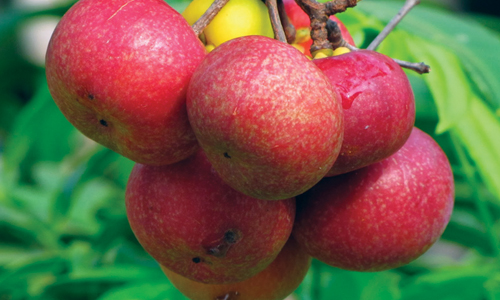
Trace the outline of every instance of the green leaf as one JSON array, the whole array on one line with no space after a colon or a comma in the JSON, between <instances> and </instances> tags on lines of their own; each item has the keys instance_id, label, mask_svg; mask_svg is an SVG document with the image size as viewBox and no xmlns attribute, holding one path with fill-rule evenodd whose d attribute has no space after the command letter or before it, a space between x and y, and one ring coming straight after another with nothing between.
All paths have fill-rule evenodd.
<instances>
[{"instance_id":1,"label":"green leaf","mask_svg":"<svg viewBox=\"0 0 500 300\"><path fill-rule=\"evenodd\" d=\"M480 267L475 265L468 267L457 267L447 268L418 276L402 287L402 300L409 300L434 299L447 300L479 300L484 299L485 294L484 289L484 285L491 275L491 267Z\"/></svg>"},{"instance_id":2,"label":"green leaf","mask_svg":"<svg viewBox=\"0 0 500 300\"><path fill-rule=\"evenodd\" d=\"M459 120L452 131L458 136L477 166L482 178L485 182L489 189L494 195L499 202L500 200L500 138L500 122L490 109L478 97L472 97L468 107L468 113Z\"/></svg>"},{"instance_id":3,"label":"green leaf","mask_svg":"<svg viewBox=\"0 0 500 300\"><path fill-rule=\"evenodd\" d=\"M497 80L500 76L500 61L498 57L498 49L500 49L500 39L498 35L477 23L465 15L458 16L449 12L421 6L413 9L404 19L397 28L422 38L432 44L439 45L444 45L454 53L464 65L465 69L485 99L496 108L500 107L500 85ZM370 15L374 16L387 23L402 6L402 2L386 1L361 1L356 9ZM435 69L437 64L432 64L431 68Z\"/></svg>"},{"instance_id":4,"label":"green leaf","mask_svg":"<svg viewBox=\"0 0 500 300\"><path fill-rule=\"evenodd\" d=\"M105 294L98 298L98 300L121 300L125 299L132 300L162 300L167 299L178 300L187 299L169 282L167 278L162 278L161 280L157 280L150 282L139 282L115 288L105 293Z\"/></svg>"},{"instance_id":5,"label":"green leaf","mask_svg":"<svg viewBox=\"0 0 500 300\"><path fill-rule=\"evenodd\" d=\"M453 53L442 46L438 46L421 39L416 39L408 42L413 55L431 66L431 72L423 77L427 84L434 98L438 112L439 118L439 122L435 132L442 133L452 128L467 112L468 104L472 97L472 93L467 78L462 69L460 61Z\"/></svg>"}]
</instances>

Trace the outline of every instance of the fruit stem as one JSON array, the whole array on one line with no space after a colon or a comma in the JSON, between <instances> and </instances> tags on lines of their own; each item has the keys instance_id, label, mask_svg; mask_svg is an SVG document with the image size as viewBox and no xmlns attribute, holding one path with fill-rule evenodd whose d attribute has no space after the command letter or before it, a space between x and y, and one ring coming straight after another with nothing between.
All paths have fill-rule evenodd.
<instances>
[{"instance_id":1,"label":"fruit stem","mask_svg":"<svg viewBox=\"0 0 500 300\"><path fill-rule=\"evenodd\" d=\"M398 13L397 13L380 33L370 44L367 48L369 50L375 50L381 43L394 29L399 23L408 13L412 9L419 4L420 4L420 0L407 0L403 6Z\"/></svg>"},{"instance_id":2,"label":"fruit stem","mask_svg":"<svg viewBox=\"0 0 500 300\"><path fill-rule=\"evenodd\" d=\"M276 39L282 42L287 43L287 38L284 31L282 24L278 7L277 0L266 0L265 2L268 9L270 18L272 25L274 33Z\"/></svg>"},{"instance_id":3,"label":"fruit stem","mask_svg":"<svg viewBox=\"0 0 500 300\"><path fill-rule=\"evenodd\" d=\"M219 12L229 1L230 0L215 0L210 6L207 10L192 26L192 28L196 34L196 35L200 35L202 32L215 17Z\"/></svg>"},{"instance_id":4,"label":"fruit stem","mask_svg":"<svg viewBox=\"0 0 500 300\"><path fill-rule=\"evenodd\" d=\"M311 35L313 42L310 49L311 53L324 49L334 49L334 45L329 41L329 33L327 27L329 16L340 12L344 12L347 8L356 6L358 0L334 0L323 3L319 3L315 0L295 0L297 4L301 7L304 12L306 12L310 19Z\"/></svg>"},{"instance_id":5,"label":"fruit stem","mask_svg":"<svg viewBox=\"0 0 500 300\"><path fill-rule=\"evenodd\" d=\"M278 0L277 2L279 15L280 17L281 23L285 33L286 37L288 43L291 44L295 41L296 35L296 30L295 28L288 17L286 13L285 7L283 1L284 0Z\"/></svg>"}]
</instances>

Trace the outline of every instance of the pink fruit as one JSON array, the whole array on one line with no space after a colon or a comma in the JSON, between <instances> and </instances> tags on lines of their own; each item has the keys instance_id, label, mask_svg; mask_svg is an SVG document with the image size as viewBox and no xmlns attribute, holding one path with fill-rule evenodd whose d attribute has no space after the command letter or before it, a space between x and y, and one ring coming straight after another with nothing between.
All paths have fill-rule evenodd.
<instances>
[{"instance_id":1,"label":"pink fruit","mask_svg":"<svg viewBox=\"0 0 500 300\"><path fill-rule=\"evenodd\" d=\"M225 284L245 280L263 270L272 262L286 242L292 230L295 212L295 200L271 201L259 200L243 195L222 182L210 165L202 151L185 160L168 166L149 166L136 164L130 176L126 193L127 215L132 229L144 249L161 264L179 274L195 281L213 284Z\"/></svg>"},{"instance_id":2,"label":"pink fruit","mask_svg":"<svg viewBox=\"0 0 500 300\"><path fill-rule=\"evenodd\" d=\"M205 56L204 47L182 16L161 0L80 0L63 17L52 36L46 58L46 71L48 84L54 100L68 120L86 136L134 161L146 164L159 165L177 162L194 153L198 148L195 137L189 125L185 105L187 85L196 67Z\"/></svg>"},{"instance_id":3,"label":"pink fruit","mask_svg":"<svg viewBox=\"0 0 500 300\"><path fill-rule=\"evenodd\" d=\"M225 182L238 191L256 198L273 200L293 197L307 190L319 181L331 167L339 151L343 133L342 109L337 95L333 90L328 79L311 61L290 45L263 36L247 36L228 41L211 52L197 69L189 85L187 104L189 119L198 140L216 170Z\"/></svg>"},{"instance_id":4,"label":"pink fruit","mask_svg":"<svg viewBox=\"0 0 500 300\"><path fill-rule=\"evenodd\" d=\"M406 75L399 65L390 58L377 52L366 50L358 50L343 55L313 60L316 65L324 72L341 96L344 110L344 138L340 154L327 176L337 175L355 170L381 160L388 157L402 147L412 131L415 119L415 103L412 88Z\"/></svg>"},{"instance_id":5,"label":"pink fruit","mask_svg":"<svg viewBox=\"0 0 500 300\"><path fill-rule=\"evenodd\" d=\"M297 200L297 215L293 235L310 255L330 265L344 269L358 271L380 271L405 265L423 254L442 234L450 218L454 201L454 190L453 175L447 158L439 146L430 136L415 128L405 145L392 156L380 162L350 173L324 179L316 186Z\"/></svg>"}]
</instances>

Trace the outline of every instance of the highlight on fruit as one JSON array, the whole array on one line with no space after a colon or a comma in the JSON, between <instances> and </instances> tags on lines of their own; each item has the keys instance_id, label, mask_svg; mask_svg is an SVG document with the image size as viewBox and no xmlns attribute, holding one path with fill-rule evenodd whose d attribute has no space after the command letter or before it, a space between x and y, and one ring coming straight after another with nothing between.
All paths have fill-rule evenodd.
<instances>
[{"instance_id":1,"label":"highlight on fruit","mask_svg":"<svg viewBox=\"0 0 500 300\"><path fill-rule=\"evenodd\" d=\"M415 126L415 100L410 82L402 67L421 73L430 71L427 65L397 61L376 51L376 44L367 49L358 49L348 29L335 15L355 7L358 1L333 1L336 5L320 4L312 0L193 0L181 14L161 0L79 0L64 16L55 30L48 48L46 64L47 81L53 99L66 118L86 136L135 162L127 187L125 199L129 223L139 243L159 264L170 281L190 299L244 299L273 300L284 299L301 283L314 258L328 265L355 271L381 271L405 265L422 255L442 234L449 220L454 202L453 178L447 157L435 141Z\"/></svg>"}]
</instances>

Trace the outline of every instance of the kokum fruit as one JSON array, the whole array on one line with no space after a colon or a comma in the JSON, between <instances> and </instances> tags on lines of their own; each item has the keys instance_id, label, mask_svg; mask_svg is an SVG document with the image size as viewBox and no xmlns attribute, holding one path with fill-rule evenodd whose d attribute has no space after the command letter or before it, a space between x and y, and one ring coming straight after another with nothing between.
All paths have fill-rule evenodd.
<instances>
[{"instance_id":1,"label":"kokum fruit","mask_svg":"<svg viewBox=\"0 0 500 300\"><path fill-rule=\"evenodd\" d=\"M217 14L211 22L206 27L203 32L205 36L207 44L218 46L224 42L238 37L252 35L260 35L274 38L274 32L271 23L268 10L265 4L260 0L230 0ZM194 24L212 4L215 0L193 0L182 14L190 24Z\"/></svg>"},{"instance_id":2,"label":"kokum fruit","mask_svg":"<svg viewBox=\"0 0 500 300\"><path fill-rule=\"evenodd\" d=\"M300 284L304 278L311 264L311 257L301 249L294 239L290 238L276 258L268 267L254 276L244 281L236 283L223 285L213 285L200 283L188 279L162 266L161 267L163 271L175 287L191 300L212 300L216 299L233 300L282 300L292 293Z\"/></svg>"},{"instance_id":3,"label":"kokum fruit","mask_svg":"<svg viewBox=\"0 0 500 300\"><path fill-rule=\"evenodd\" d=\"M188 121L185 105L187 85L196 67L205 56L204 47L183 17L161 0L80 0L63 17L54 32L49 45L46 58L46 70L48 86L56 104L69 121L86 136L130 159L145 164L159 165L177 162L194 153L199 148Z\"/></svg>"},{"instance_id":4,"label":"kokum fruit","mask_svg":"<svg viewBox=\"0 0 500 300\"><path fill-rule=\"evenodd\" d=\"M399 65L390 58L374 51L360 50L337 56L312 60L316 65L324 72L341 96L344 113L344 137L342 147L338 158L327 176L332 176L355 170L388 157L402 147L412 131L415 120L415 103L413 91L407 76Z\"/></svg>"},{"instance_id":5,"label":"kokum fruit","mask_svg":"<svg viewBox=\"0 0 500 300\"><path fill-rule=\"evenodd\" d=\"M297 199L297 213L295 226L292 234L310 255L327 264L344 269L358 271L379 271L398 267L406 264L423 254L442 234L450 218L454 201L454 187L452 170L446 156L439 146L430 136L415 128L403 147L387 159L353 172L324 179L312 189Z\"/></svg>"},{"instance_id":6,"label":"kokum fruit","mask_svg":"<svg viewBox=\"0 0 500 300\"><path fill-rule=\"evenodd\" d=\"M273 200L289 198L304 192L318 182L331 167L339 152L343 134L343 121L341 104L328 79L310 60L290 45L263 36L247 36L228 41L209 53L194 73L188 89L187 106L189 119L200 144L214 168L227 183L238 191L256 198Z\"/></svg>"},{"instance_id":7,"label":"kokum fruit","mask_svg":"<svg viewBox=\"0 0 500 300\"><path fill-rule=\"evenodd\" d=\"M146 251L157 261L175 272L192 280L213 284L221 284L242 281L260 272L272 262L289 238L293 225L295 210L295 200L269 201L255 199L236 191L224 183L213 170L202 151L187 159L173 165L157 166L135 165L130 176L126 191L126 202L127 216L135 236Z\"/></svg>"}]
</instances>

